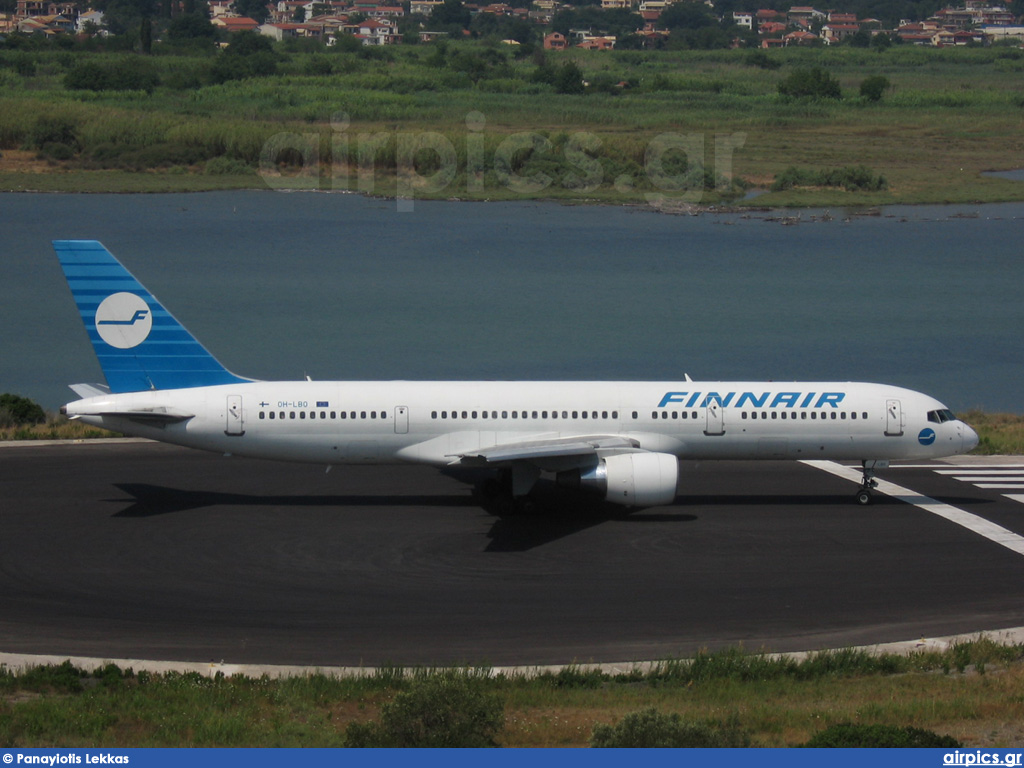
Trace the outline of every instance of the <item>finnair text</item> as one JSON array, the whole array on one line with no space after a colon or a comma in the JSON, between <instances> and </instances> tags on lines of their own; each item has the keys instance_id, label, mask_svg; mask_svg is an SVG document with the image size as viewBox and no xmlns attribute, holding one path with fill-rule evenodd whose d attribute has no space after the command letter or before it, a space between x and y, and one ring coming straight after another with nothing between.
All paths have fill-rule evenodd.
<instances>
[{"instance_id":1,"label":"finnair text","mask_svg":"<svg viewBox=\"0 0 1024 768\"><path fill-rule=\"evenodd\" d=\"M717 402L720 407L727 407L734 404L738 408L746 407L757 408L822 408L826 406L837 408L846 396L844 392L776 392L773 397L771 392L756 393L750 392L728 392L723 394L716 392L696 392L679 391L665 393L658 406L664 408L671 404L677 404L687 408L698 407L706 407L713 402Z\"/></svg>"}]
</instances>

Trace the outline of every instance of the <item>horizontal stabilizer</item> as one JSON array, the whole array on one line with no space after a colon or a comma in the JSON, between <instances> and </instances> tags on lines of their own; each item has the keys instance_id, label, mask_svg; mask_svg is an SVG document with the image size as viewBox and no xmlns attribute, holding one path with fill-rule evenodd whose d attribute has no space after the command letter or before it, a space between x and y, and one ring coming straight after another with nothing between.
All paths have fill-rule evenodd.
<instances>
[{"instance_id":1,"label":"horizontal stabilizer","mask_svg":"<svg viewBox=\"0 0 1024 768\"><path fill-rule=\"evenodd\" d=\"M68 386L82 399L92 397L106 395L110 394L110 388L102 384L79 383Z\"/></svg>"}]
</instances>

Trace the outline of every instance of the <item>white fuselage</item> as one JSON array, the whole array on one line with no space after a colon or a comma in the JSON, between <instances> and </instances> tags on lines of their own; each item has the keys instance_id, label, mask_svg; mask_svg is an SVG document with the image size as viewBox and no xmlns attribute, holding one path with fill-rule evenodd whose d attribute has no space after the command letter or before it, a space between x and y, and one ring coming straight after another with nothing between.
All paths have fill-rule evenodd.
<instances>
[{"instance_id":1,"label":"white fuselage","mask_svg":"<svg viewBox=\"0 0 1024 768\"><path fill-rule=\"evenodd\" d=\"M445 465L489 447L564 439L618 436L634 441L639 450L695 459L836 459L840 460L925 459L962 453L977 445L977 435L933 398L904 388L878 384L839 382L384 382L261 382L95 396L67 404L66 414L115 431L201 449L251 457L327 464L411 462ZM178 419L146 419L145 413L178 415Z\"/></svg>"}]
</instances>

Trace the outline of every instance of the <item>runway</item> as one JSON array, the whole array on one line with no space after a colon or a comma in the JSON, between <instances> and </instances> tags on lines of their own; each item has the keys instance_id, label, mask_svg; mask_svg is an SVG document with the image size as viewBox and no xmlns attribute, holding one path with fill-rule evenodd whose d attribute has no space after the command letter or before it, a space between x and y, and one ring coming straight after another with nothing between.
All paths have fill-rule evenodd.
<instances>
[{"instance_id":1,"label":"runway","mask_svg":"<svg viewBox=\"0 0 1024 768\"><path fill-rule=\"evenodd\" d=\"M960 525L886 495L868 508L852 504L854 483L813 466L780 462L683 462L676 506L631 512L606 505L586 505L547 484L540 489L542 512L528 517L504 515L474 499L471 484L428 467L400 466L325 468L222 457L157 444L3 446L0 456L0 651L106 657L338 666L393 664L533 664L639 660L685 656L698 649L731 646L781 651L868 644L1024 625L1024 556ZM885 469L878 476L1024 536L1024 496L1012 492L1013 460L989 470L985 461L968 456L963 462Z\"/></svg>"}]
</instances>

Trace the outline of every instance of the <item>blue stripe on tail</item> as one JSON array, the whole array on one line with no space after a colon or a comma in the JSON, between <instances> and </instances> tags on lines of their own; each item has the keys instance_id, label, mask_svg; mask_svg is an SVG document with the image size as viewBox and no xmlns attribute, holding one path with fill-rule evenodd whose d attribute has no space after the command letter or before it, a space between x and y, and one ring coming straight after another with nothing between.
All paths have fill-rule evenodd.
<instances>
[{"instance_id":1,"label":"blue stripe on tail","mask_svg":"<svg viewBox=\"0 0 1024 768\"><path fill-rule=\"evenodd\" d=\"M71 240L52 242L110 389L114 393L220 385L248 381L229 372L97 241Z\"/></svg>"}]
</instances>

